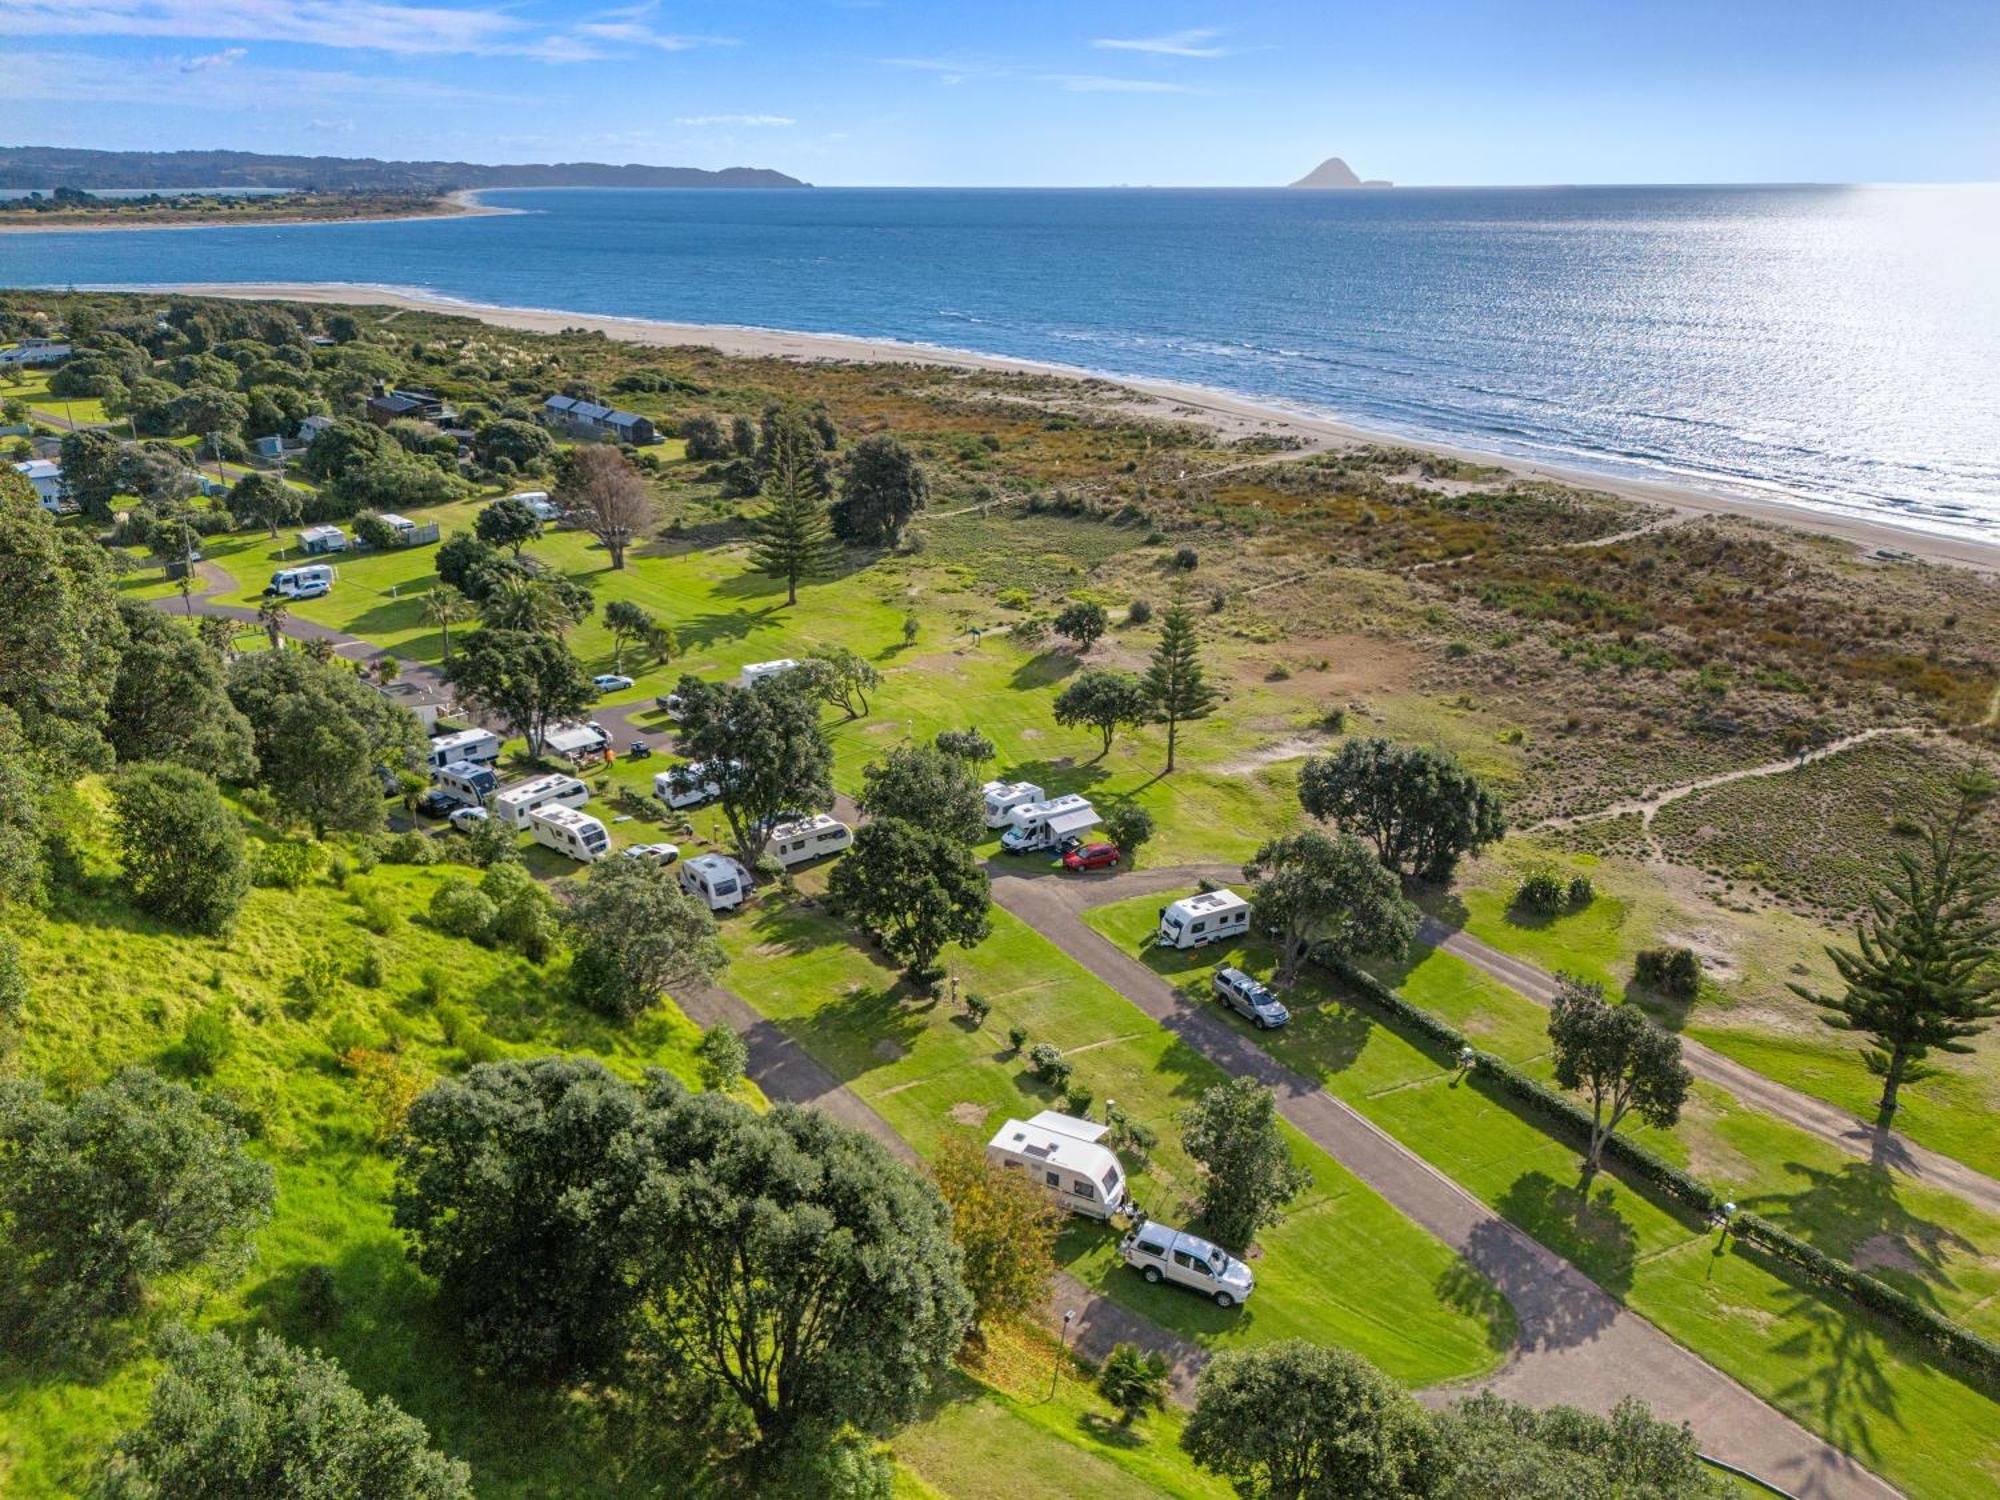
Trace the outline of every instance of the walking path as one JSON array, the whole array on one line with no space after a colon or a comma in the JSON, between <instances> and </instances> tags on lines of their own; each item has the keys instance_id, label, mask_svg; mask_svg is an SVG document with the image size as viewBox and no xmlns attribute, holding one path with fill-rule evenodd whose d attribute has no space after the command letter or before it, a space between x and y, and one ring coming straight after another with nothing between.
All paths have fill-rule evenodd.
<instances>
[{"instance_id":1,"label":"walking path","mask_svg":"<svg viewBox=\"0 0 2000 1500\"><path fill-rule=\"evenodd\" d=\"M1275 1091L1283 1116L1397 1208L1461 1254L1511 1300L1519 1322L1519 1347L1506 1367L1479 1385L1539 1406L1562 1402L1602 1412L1628 1393L1647 1401L1659 1417L1692 1424L1705 1451L1812 1500L1875 1500L1896 1494L1893 1488L1629 1311L1567 1262L1509 1224L1402 1144L1309 1080L1280 1065L1254 1042L1082 923L1078 913L1090 906L1186 878L1182 871L1151 871L1086 881L1019 873L998 874L993 898L1231 1075L1252 1077Z\"/></svg>"}]
</instances>

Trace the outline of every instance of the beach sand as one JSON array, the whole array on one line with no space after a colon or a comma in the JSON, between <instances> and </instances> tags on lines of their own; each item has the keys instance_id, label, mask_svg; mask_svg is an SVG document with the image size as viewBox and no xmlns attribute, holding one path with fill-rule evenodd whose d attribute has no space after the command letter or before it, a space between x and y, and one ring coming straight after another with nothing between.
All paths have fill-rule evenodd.
<instances>
[{"instance_id":1,"label":"beach sand","mask_svg":"<svg viewBox=\"0 0 2000 1500\"><path fill-rule=\"evenodd\" d=\"M1870 551L1878 549L2000 573L2000 539L1961 538L1815 508L1808 501L1707 491L1691 485L1613 477L1355 427L1329 418L1287 411L1207 389L1137 378L1111 377L1055 364L847 336L685 323L478 304L354 284L289 284L191 283L165 287L118 288L214 297L398 308L462 316L510 328L553 334L574 327L597 331L614 340L658 346L706 346L731 355L805 360L903 363L1057 376L1115 386L1127 394L1126 408L1134 414L1208 425L1227 441L1250 436L1297 436L1314 450L1364 444L1406 446L1504 469L1524 479L1551 481L1665 507L1680 514L1738 516L1841 540ZM479 205L469 193L452 195L471 212L513 212Z\"/></svg>"}]
</instances>

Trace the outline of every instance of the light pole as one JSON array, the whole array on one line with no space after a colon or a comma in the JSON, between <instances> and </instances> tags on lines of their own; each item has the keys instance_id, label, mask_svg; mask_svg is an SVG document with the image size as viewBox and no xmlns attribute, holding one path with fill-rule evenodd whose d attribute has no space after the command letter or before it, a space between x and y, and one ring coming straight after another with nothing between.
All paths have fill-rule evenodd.
<instances>
[{"instance_id":1,"label":"light pole","mask_svg":"<svg viewBox=\"0 0 2000 1500\"><path fill-rule=\"evenodd\" d=\"M1066 1354L1069 1330L1075 1315L1074 1309L1064 1311L1059 1336L1058 1348L1052 1370L1050 1400L1054 1398L1059 1380L1061 1365Z\"/></svg>"}]
</instances>

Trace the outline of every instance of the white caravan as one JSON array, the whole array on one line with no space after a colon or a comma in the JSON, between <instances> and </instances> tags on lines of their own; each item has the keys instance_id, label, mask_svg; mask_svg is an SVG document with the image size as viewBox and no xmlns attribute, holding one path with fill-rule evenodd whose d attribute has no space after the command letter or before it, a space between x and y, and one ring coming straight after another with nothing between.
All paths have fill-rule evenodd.
<instances>
[{"instance_id":1,"label":"white caravan","mask_svg":"<svg viewBox=\"0 0 2000 1500\"><path fill-rule=\"evenodd\" d=\"M1069 794L1046 802L1024 804L1013 809L1009 815L1012 825L1002 837L1003 852L1022 853L1055 847L1068 837L1079 837L1100 823L1101 819L1090 802L1079 794Z\"/></svg>"},{"instance_id":2,"label":"white caravan","mask_svg":"<svg viewBox=\"0 0 2000 1500\"><path fill-rule=\"evenodd\" d=\"M1007 1169L1023 1171L1068 1211L1105 1220L1125 1209L1127 1205L1127 1182L1117 1155L1101 1142L1109 1127L1046 1109L1025 1122L1009 1118L986 1146L987 1159Z\"/></svg>"},{"instance_id":3,"label":"white caravan","mask_svg":"<svg viewBox=\"0 0 2000 1500\"><path fill-rule=\"evenodd\" d=\"M748 664L741 668L737 685L744 689L754 688L759 682L780 676L800 665L796 659L787 658Z\"/></svg>"},{"instance_id":4,"label":"white caravan","mask_svg":"<svg viewBox=\"0 0 2000 1500\"><path fill-rule=\"evenodd\" d=\"M652 794L669 808L677 811L699 806L720 796L721 788L704 763L694 762L654 774Z\"/></svg>"},{"instance_id":5,"label":"white caravan","mask_svg":"<svg viewBox=\"0 0 2000 1500\"><path fill-rule=\"evenodd\" d=\"M1016 807L1045 800L1045 792L1040 786L1026 782L990 781L982 787L986 825L990 830L1010 827L1010 814Z\"/></svg>"},{"instance_id":6,"label":"white caravan","mask_svg":"<svg viewBox=\"0 0 2000 1500\"><path fill-rule=\"evenodd\" d=\"M609 750L612 737L596 721L583 723L565 722L551 726L543 733L542 754L570 757L588 756Z\"/></svg>"},{"instance_id":7,"label":"white caravan","mask_svg":"<svg viewBox=\"0 0 2000 1500\"><path fill-rule=\"evenodd\" d=\"M528 825L535 841L579 862L590 863L603 858L610 848L609 832L598 818L568 806L550 805L535 809L528 816Z\"/></svg>"},{"instance_id":8,"label":"white caravan","mask_svg":"<svg viewBox=\"0 0 2000 1500\"><path fill-rule=\"evenodd\" d=\"M1251 907L1246 900L1229 889L1220 889L1179 899L1160 909L1157 946L1179 949L1186 949L1245 935L1249 930Z\"/></svg>"},{"instance_id":9,"label":"white caravan","mask_svg":"<svg viewBox=\"0 0 2000 1500\"><path fill-rule=\"evenodd\" d=\"M491 808L492 815L516 830L527 829L530 814L539 809L550 806L581 808L589 799L589 789L586 783L572 776L558 773L537 778L499 791L492 797Z\"/></svg>"},{"instance_id":10,"label":"white caravan","mask_svg":"<svg viewBox=\"0 0 2000 1500\"><path fill-rule=\"evenodd\" d=\"M328 594L337 577L337 570L332 565L316 564L276 570L264 592L266 596L297 600L321 597Z\"/></svg>"},{"instance_id":11,"label":"white caravan","mask_svg":"<svg viewBox=\"0 0 2000 1500\"><path fill-rule=\"evenodd\" d=\"M456 762L490 763L499 761L502 749L502 738L488 730L475 728L430 738L428 760L434 770Z\"/></svg>"},{"instance_id":12,"label":"white caravan","mask_svg":"<svg viewBox=\"0 0 2000 1500\"><path fill-rule=\"evenodd\" d=\"M434 771L432 779L435 786L465 806L483 806L487 798L499 790L499 777L491 768L469 761L455 761Z\"/></svg>"},{"instance_id":13,"label":"white caravan","mask_svg":"<svg viewBox=\"0 0 2000 1500\"><path fill-rule=\"evenodd\" d=\"M683 891L704 902L712 912L730 910L742 903L751 887L750 873L735 859L719 853L707 853L680 863L678 879Z\"/></svg>"},{"instance_id":14,"label":"white caravan","mask_svg":"<svg viewBox=\"0 0 2000 1500\"><path fill-rule=\"evenodd\" d=\"M843 852L853 844L853 831L848 825L826 814L819 814L802 820L776 825L769 834L764 850L788 869L827 856Z\"/></svg>"},{"instance_id":15,"label":"white caravan","mask_svg":"<svg viewBox=\"0 0 2000 1500\"><path fill-rule=\"evenodd\" d=\"M558 519L562 514L561 508L554 503L546 491L523 491L514 493L505 498L522 502L538 520L551 521Z\"/></svg>"}]
</instances>

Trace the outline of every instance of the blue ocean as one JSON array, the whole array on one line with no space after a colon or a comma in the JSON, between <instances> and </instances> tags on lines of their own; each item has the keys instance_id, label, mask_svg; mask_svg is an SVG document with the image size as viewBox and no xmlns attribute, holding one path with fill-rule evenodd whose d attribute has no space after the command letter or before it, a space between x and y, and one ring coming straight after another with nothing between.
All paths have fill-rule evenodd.
<instances>
[{"instance_id":1,"label":"blue ocean","mask_svg":"<svg viewBox=\"0 0 2000 1500\"><path fill-rule=\"evenodd\" d=\"M524 213L443 221L0 237L0 284L55 285L356 281L504 305L889 338L1199 385L1392 433L1619 474L1769 495L1946 532L2000 536L2000 186L1425 189L1320 194L1254 190L523 190L486 193L484 202Z\"/></svg>"}]
</instances>

